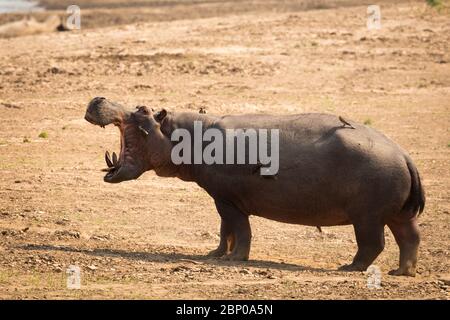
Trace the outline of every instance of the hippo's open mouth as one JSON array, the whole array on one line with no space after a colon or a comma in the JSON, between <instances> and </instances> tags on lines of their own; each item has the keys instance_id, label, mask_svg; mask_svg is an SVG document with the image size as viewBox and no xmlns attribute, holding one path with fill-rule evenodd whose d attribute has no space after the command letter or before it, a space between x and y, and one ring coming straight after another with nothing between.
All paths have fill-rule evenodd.
<instances>
[{"instance_id":1,"label":"hippo's open mouth","mask_svg":"<svg viewBox=\"0 0 450 320\"><path fill-rule=\"evenodd\" d=\"M121 145L119 156L114 152L112 154L112 158L108 150L105 153L105 161L108 167L101 170L107 172L103 180L107 182L113 182L115 175L119 175L125 163L126 148L124 136L123 132L124 130L119 125L120 131L120 147Z\"/></svg>"},{"instance_id":2,"label":"hippo's open mouth","mask_svg":"<svg viewBox=\"0 0 450 320\"><path fill-rule=\"evenodd\" d=\"M107 172L104 177L104 181L110 183L117 183L138 178L144 171L142 159L138 157L141 135L139 129L134 121L133 114L120 105L109 101L101 97L96 97L89 104L86 112L85 119L92 124L97 125L103 128L109 124L113 124L119 128L120 134L120 152L118 157L114 151L111 155L107 150L105 153L105 159L107 168L101 170Z\"/></svg>"}]
</instances>

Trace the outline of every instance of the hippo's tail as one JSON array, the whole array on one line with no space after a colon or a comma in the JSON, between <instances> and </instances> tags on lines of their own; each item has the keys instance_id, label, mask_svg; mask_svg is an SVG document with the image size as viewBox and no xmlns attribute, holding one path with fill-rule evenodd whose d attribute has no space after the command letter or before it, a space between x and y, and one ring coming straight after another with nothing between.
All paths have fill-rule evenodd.
<instances>
[{"instance_id":1,"label":"hippo's tail","mask_svg":"<svg viewBox=\"0 0 450 320\"><path fill-rule=\"evenodd\" d=\"M402 209L402 213L407 214L412 216L416 216L416 214L420 215L423 211L425 206L425 195L424 191L418 171L411 158L407 155L405 155L405 158L407 165L411 178L411 187L409 196L406 201Z\"/></svg>"}]
</instances>

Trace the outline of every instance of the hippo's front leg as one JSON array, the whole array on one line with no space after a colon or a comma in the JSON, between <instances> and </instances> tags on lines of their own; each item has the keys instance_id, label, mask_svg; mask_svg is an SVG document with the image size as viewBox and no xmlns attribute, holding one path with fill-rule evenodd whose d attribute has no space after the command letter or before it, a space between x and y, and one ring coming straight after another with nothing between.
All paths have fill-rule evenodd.
<instances>
[{"instance_id":1,"label":"hippo's front leg","mask_svg":"<svg viewBox=\"0 0 450 320\"><path fill-rule=\"evenodd\" d=\"M215 200L216 207L222 220L221 225L221 240L218 248L208 254L211 256L221 257L226 260L248 260L251 243L251 232L248 215L242 212L232 204L228 202L220 200Z\"/></svg>"},{"instance_id":2,"label":"hippo's front leg","mask_svg":"<svg viewBox=\"0 0 450 320\"><path fill-rule=\"evenodd\" d=\"M234 235L231 226L231 224L227 222L228 221L222 218L221 220L220 237L220 242L217 248L209 252L207 256L216 258L221 257L232 251L234 247Z\"/></svg>"}]
</instances>

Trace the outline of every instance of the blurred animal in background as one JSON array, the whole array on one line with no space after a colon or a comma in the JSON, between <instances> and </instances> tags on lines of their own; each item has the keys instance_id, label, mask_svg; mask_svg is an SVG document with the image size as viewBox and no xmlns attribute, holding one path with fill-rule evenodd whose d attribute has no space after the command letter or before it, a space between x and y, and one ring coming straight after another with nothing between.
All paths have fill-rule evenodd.
<instances>
[{"instance_id":1,"label":"blurred animal in background","mask_svg":"<svg viewBox=\"0 0 450 320\"><path fill-rule=\"evenodd\" d=\"M0 38L10 38L22 36L39 34L52 32L59 31L65 31L69 30L58 16L52 15L42 22L37 21L34 17L27 17L21 20L5 24L0 26Z\"/></svg>"}]
</instances>

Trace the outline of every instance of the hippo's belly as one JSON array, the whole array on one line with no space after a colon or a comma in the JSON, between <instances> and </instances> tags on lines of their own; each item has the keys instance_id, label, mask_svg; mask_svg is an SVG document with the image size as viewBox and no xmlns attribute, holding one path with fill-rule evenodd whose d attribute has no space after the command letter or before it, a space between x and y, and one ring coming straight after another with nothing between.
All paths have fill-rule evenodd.
<instances>
[{"instance_id":1,"label":"hippo's belly","mask_svg":"<svg viewBox=\"0 0 450 320\"><path fill-rule=\"evenodd\" d=\"M308 174L301 174L303 170L281 170L275 177L263 177L257 174L249 175L242 174L216 173L214 181L209 180L207 184L201 186L216 199L223 199L232 203L243 212L249 215L254 215L281 222L314 226L344 225L351 223L345 211L345 194L335 191L335 187L332 181L325 181L316 177L312 171Z\"/></svg>"},{"instance_id":2,"label":"hippo's belly","mask_svg":"<svg viewBox=\"0 0 450 320\"><path fill-rule=\"evenodd\" d=\"M249 183L247 187L243 184L242 192L236 196L234 203L243 211L250 214L281 222L288 223L315 226L345 225L350 223L349 217L345 211L344 202L340 199L338 194L330 195L329 191L317 184L310 184L307 186L300 182L296 185L292 185L292 183L279 181L282 177L277 177L275 181L265 178L259 178L266 180L256 186Z\"/></svg>"}]
</instances>

